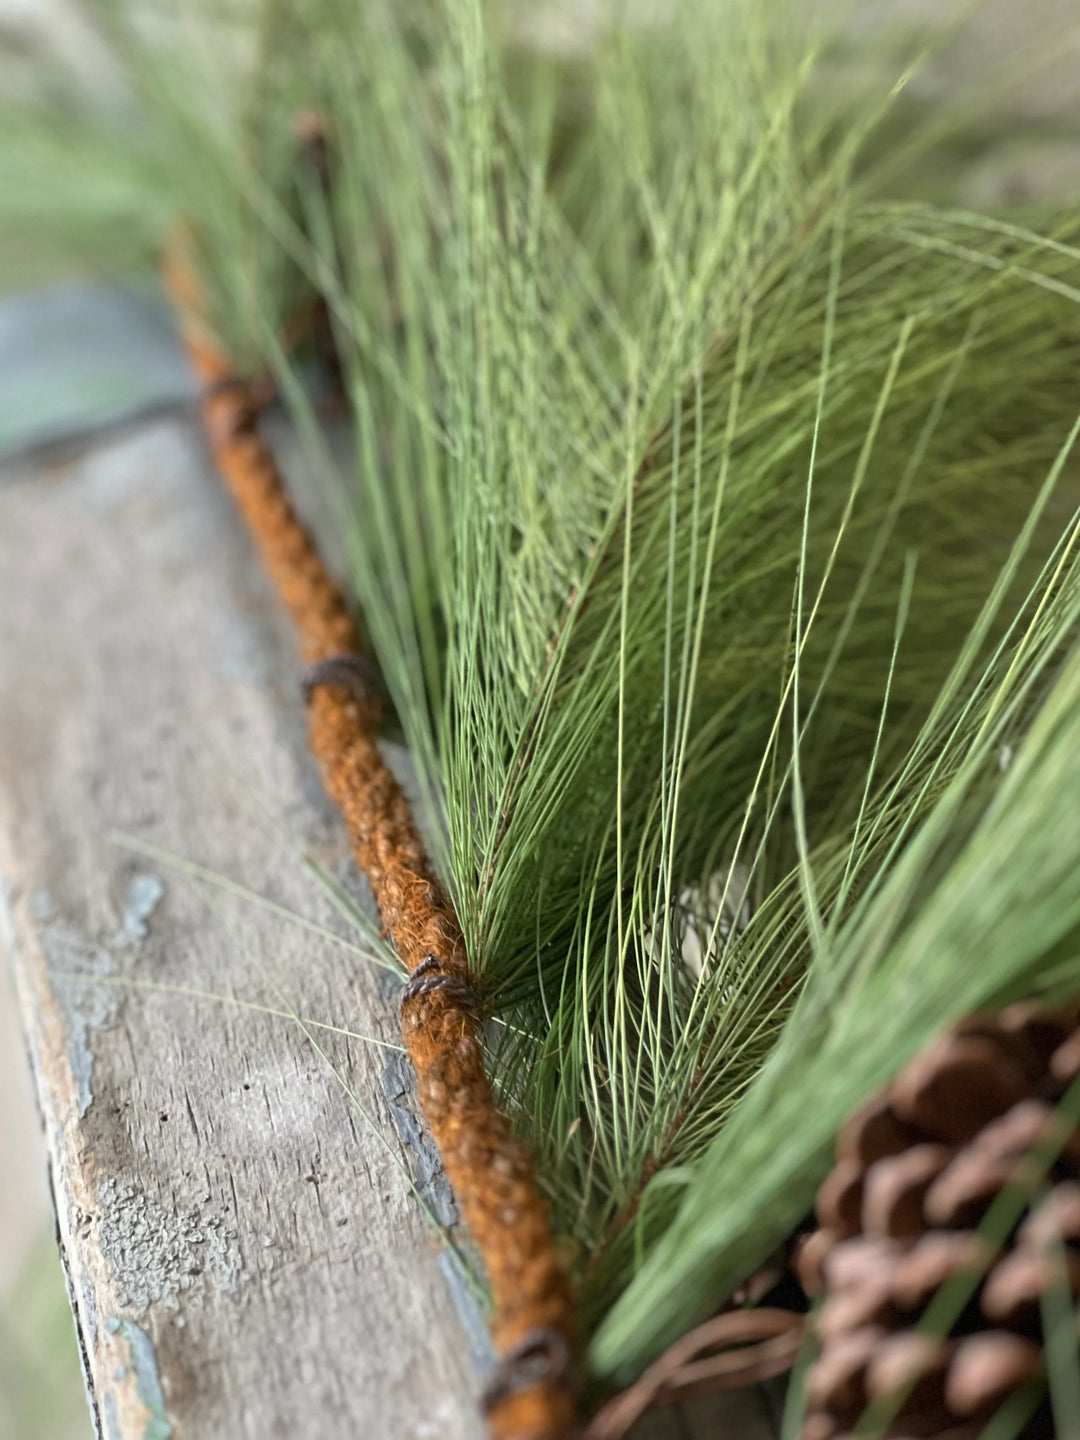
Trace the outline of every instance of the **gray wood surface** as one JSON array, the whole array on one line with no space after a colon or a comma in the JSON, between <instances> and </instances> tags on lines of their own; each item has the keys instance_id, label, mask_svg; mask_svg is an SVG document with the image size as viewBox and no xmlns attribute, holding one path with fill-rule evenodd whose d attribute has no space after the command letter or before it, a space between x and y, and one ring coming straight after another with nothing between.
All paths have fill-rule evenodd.
<instances>
[{"instance_id":1,"label":"gray wood surface","mask_svg":"<svg viewBox=\"0 0 1080 1440\"><path fill-rule=\"evenodd\" d=\"M0 843L4 922L28 1034L70 1287L99 1425L107 1440L177 1440L181 1437L471 1437L478 1434L470 1343L455 1301L449 1258L409 1183L419 1175L445 1221L446 1193L431 1194L431 1155L421 1148L397 1051L311 1029L322 1054L292 1021L148 986L186 986L296 1012L396 1043L395 1004L368 962L248 902L210 890L169 866L111 844L110 831L126 830L242 882L283 906L348 932L298 863L304 853L341 868L347 848L303 751L303 726L289 641L193 431L178 422L152 426L34 472L5 473L0 492Z\"/></svg>"},{"instance_id":2,"label":"gray wood surface","mask_svg":"<svg viewBox=\"0 0 1080 1440\"><path fill-rule=\"evenodd\" d=\"M146 851L134 852L110 838L119 830L243 884L282 908L357 939L300 864L309 855L361 893L343 835L306 754L292 643L189 420L157 422L34 466L0 468L0 944L12 957L46 1143L61 1243L96 1423L105 1440L336 1440L340 1437L469 1440L482 1432L472 1395L490 1356L479 1307L444 1236L455 1218L452 1199L410 1102L411 1075L397 1048L396 981L356 954ZM761 1437L770 1433L763 1398L755 1393L647 1421L641 1435ZM343 1027L372 1041L296 1022L295 1015Z\"/></svg>"}]
</instances>

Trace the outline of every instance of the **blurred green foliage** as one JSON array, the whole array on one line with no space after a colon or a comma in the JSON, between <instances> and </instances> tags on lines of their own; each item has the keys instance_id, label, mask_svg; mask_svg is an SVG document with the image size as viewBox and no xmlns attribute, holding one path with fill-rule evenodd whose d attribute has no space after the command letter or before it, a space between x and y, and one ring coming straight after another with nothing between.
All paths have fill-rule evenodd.
<instances>
[{"instance_id":1,"label":"blurred green foliage","mask_svg":"<svg viewBox=\"0 0 1080 1440\"><path fill-rule=\"evenodd\" d=\"M0 1440L88 1440L92 1433L79 1366L76 1336L55 1241L46 1234L29 1251L21 1271L7 1293L0 1297Z\"/></svg>"}]
</instances>

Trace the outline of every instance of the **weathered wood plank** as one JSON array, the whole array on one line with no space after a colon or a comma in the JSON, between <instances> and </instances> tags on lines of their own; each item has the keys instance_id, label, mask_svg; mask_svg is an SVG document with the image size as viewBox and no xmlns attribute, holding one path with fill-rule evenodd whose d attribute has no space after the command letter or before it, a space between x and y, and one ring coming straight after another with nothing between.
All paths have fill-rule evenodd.
<instances>
[{"instance_id":1,"label":"weathered wood plank","mask_svg":"<svg viewBox=\"0 0 1080 1440\"><path fill-rule=\"evenodd\" d=\"M181 874L111 845L108 832L121 828L243 881L283 905L345 930L297 863L302 850L342 866L346 845L303 751L303 726L288 639L191 429L176 421L143 429L41 472L7 475L0 494L0 855L6 933L31 1046L70 1288L100 1431L109 1440L213 1440L238 1437L477 1436L470 1342L446 1278L452 1267L408 1180L423 1171L429 1201L446 1220L447 1193L432 1194L430 1152L421 1154L397 1052L327 1031L316 1031L323 1056L291 1021L139 985L190 986L300 1013L396 1042L390 990L366 961L244 901L210 894Z\"/></svg>"}]
</instances>

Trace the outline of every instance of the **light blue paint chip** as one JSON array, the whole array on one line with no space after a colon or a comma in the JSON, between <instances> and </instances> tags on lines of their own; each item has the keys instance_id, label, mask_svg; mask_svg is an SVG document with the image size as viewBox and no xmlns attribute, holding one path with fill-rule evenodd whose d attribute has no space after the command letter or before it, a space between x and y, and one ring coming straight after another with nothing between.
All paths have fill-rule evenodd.
<instances>
[{"instance_id":1,"label":"light blue paint chip","mask_svg":"<svg viewBox=\"0 0 1080 1440\"><path fill-rule=\"evenodd\" d=\"M137 873L130 880L125 897L122 919L122 928L126 935L137 940L144 939L148 933L148 920L164 895L164 885L157 876L147 873Z\"/></svg>"},{"instance_id":2,"label":"light blue paint chip","mask_svg":"<svg viewBox=\"0 0 1080 1440\"><path fill-rule=\"evenodd\" d=\"M94 1064L92 1038L96 1031L106 1028L116 1013L116 995L95 981L114 972L115 964L108 947L90 939L54 912L49 896L43 891L33 896L32 911L41 928L41 942L46 955L58 1005L64 1018L69 1062L77 1088L80 1118L84 1117L93 1101L92 1079Z\"/></svg>"},{"instance_id":3,"label":"light blue paint chip","mask_svg":"<svg viewBox=\"0 0 1080 1440\"><path fill-rule=\"evenodd\" d=\"M437 1149L418 1119L413 1103L415 1095L415 1074L406 1055L392 1052L383 1066L382 1084L391 1119L399 1138L415 1157L415 1191L439 1227L448 1228L456 1223L458 1216L456 1204Z\"/></svg>"},{"instance_id":4,"label":"light blue paint chip","mask_svg":"<svg viewBox=\"0 0 1080 1440\"><path fill-rule=\"evenodd\" d=\"M133 1321L108 1317L105 1323L109 1333L121 1335L127 1343L131 1358L131 1370L135 1378L138 1396L148 1411L148 1418L141 1440L172 1440L174 1431L167 1415L155 1349L149 1335ZM122 1378L120 1372L126 1367L121 1367L117 1372L117 1379Z\"/></svg>"},{"instance_id":5,"label":"light blue paint chip","mask_svg":"<svg viewBox=\"0 0 1080 1440\"><path fill-rule=\"evenodd\" d=\"M98 981L113 976L119 960L134 954L149 932L149 920L165 893L163 882L155 875L138 871L128 882L123 900L119 930L105 941L93 940L55 913L47 892L37 892L32 899L32 910L39 925L58 1003L65 1019L69 1061L78 1092L80 1118L86 1115L93 1101L94 1035L112 1024L117 1011L117 996Z\"/></svg>"},{"instance_id":6,"label":"light blue paint chip","mask_svg":"<svg viewBox=\"0 0 1080 1440\"><path fill-rule=\"evenodd\" d=\"M481 1376L489 1373L497 1359L490 1335L488 1316L475 1289L466 1276L461 1258L448 1248L438 1254L438 1263L466 1337L474 1371Z\"/></svg>"}]
</instances>

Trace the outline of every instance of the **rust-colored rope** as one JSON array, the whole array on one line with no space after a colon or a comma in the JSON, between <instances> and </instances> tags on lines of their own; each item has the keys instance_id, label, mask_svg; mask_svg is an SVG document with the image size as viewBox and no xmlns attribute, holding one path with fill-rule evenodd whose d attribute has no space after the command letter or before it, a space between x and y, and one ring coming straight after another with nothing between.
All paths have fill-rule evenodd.
<instances>
[{"instance_id":1,"label":"rust-colored rope","mask_svg":"<svg viewBox=\"0 0 1080 1440\"><path fill-rule=\"evenodd\" d=\"M560 1440L574 1432L575 1406L572 1381L573 1309L567 1280L555 1257L545 1207L534 1186L530 1158L497 1106L483 1066L478 997L457 918L435 878L407 801L381 755L377 741L379 699L364 681L358 634L341 593L292 507L271 453L258 431L259 399L234 373L203 327L200 288L181 240L166 255L165 278L180 317L187 353L204 390L202 412L213 455L260 553L263 563L295 623L307 672L309 739L329 792L343 813L359 864L372 885L384 924L410 974L402 1005L402 1031L417 1077L419 1099L466 1222L487 1269L494 1304L493 1337L501 1358L485 1398L490 1434L498 1440Z\"/></svg>"}]
</instances>

